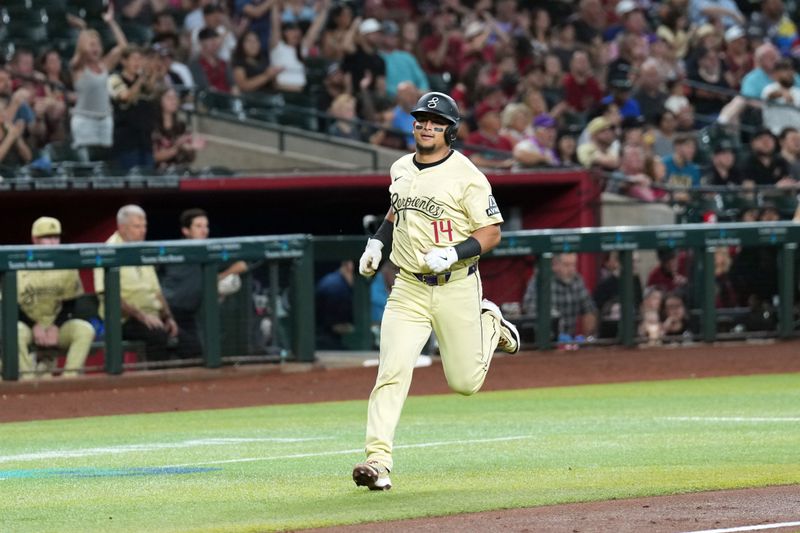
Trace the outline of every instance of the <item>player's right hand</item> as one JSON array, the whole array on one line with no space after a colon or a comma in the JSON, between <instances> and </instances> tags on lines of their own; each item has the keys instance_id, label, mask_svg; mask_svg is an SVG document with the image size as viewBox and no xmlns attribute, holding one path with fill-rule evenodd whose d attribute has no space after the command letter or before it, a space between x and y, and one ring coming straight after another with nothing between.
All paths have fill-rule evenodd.
<instances>
[{"instance_id":1,"label":"player's right hand","mask_svg":"<svg viewBox=\"0 0 800 533\"><path fill-rule=\"evenodd\" d=\"M382 253L383 243L376 239L369 239L364 252L361 257L359 263L359 273L365 277L372 277L375 273L379 265L382 258Z\"/></svg>"}]
</instances>

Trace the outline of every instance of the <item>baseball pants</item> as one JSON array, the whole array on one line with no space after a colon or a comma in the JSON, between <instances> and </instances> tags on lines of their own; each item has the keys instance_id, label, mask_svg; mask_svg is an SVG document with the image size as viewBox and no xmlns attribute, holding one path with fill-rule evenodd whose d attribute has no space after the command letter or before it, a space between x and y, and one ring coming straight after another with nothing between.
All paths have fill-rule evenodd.
<instances>
[{"instance_id":1,"label":"baseball pants","mask_svg":"<svg viewBox=\"0 0 800 533\"><path fill-rule=\"evenodd\" d=\"M438 338L443 368L448 384L453 391L465 395L472 395L481 388L499 339L499 321L490 313L481 314L482 288L479 273L439 286L430 286L418 280L411 274L401 271L389 296L381 324L380 357L377 380L369 399L366 444L367 460L375 460L392 470L392 448L395 431L409 390L416 361L433 330Z\"/></svg>"},{"instance_id":2,"label":"baseball pants","mask_svg":"<svg viewBox=\"0 0 800 533\"><path fill-rule=\"evenodd\" d=\"M62 324L59 328L58 348L67 349L66 360L63 373L63 377L76 377L83 368L95 336L95 331L92 325L87 321L78 319L71 319ZM36 370L37 364L30 352L29 348L33 341L33 329L23 322L18 322L18 348L20 379L29 379L33 377Z\"/></svg>"}]
</instances>

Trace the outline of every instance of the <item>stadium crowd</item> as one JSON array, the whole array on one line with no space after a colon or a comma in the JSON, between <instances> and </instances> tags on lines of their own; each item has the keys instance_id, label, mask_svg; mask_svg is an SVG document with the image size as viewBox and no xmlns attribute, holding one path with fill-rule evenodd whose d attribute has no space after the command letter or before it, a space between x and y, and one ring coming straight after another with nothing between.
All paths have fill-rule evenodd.
<instances>
[{"instance_id":1,"label":"stadium crowd","mask_svg":"<svg viewBox=\"0 0 800 533\"><path fill-rule=\"evenodd\" d=\"M798 14L781 0L562 0L551 2L527 0L353 0L8 0L0 9L0 176L53 176L56 161L104 162L103 173L187 172L204 143L188 127L185 112L206 105L281 121L292 114L296 122L334 136L402 150L413 149L410 111L423 91L436 90L451 94L463 112L458 144L479 168L496 171L579 166L595 172L606 190L646 202L689 203L697 199L690 190L705 186L705 199L737 208L735 219L771 221L793 212L800 171L800 37L796 23ZM689 329L685 305L686 268L667 256L638 291L642 335L678 333ZM594 296L577 280L573 257L557 258L554 290L577 291L564 332L595 334L619 313L614 296L618 266L610 256ZM719 307L769 305L774 292L754 298L736 287L776 260L735 249L717 265ZM186 328L176 322L161 294L152 318L127 309L141 328L125 334L164 348ZM305 123L300 107L323 113L323 119ZM535 283L530 283L525 306L535 301ZM553 302L570 298L554 293Z\"/></svg>"}]
</instances>

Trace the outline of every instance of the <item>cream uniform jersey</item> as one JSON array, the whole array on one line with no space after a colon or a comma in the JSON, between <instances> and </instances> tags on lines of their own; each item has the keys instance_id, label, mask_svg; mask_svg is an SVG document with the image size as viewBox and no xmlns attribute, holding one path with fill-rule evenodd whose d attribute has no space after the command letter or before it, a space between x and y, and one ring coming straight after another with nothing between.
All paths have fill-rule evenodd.
<instances>
[{"instance_id":1,"label":"cream uniform jersey","mask_svg":"<svg viewBox=\"0 0 800 533\"><path fill-rule=\"evenodd\" d=\"M491 187L486 177L467 157L456 151L452 151L444 161L420 169L414 163L414 153L399 158L391 167L390 204L395 217L394 224L391 261L402 270L414 273L426 273L431 272L424 260L424 254L433 249L453 246L468 239L477 229L504 222L492 192ZM452 265L451 270L457 270L476 262L476 257L464 259Z\"/></svg>"},{"instance_id":2,"label":"cream uniform jersey","mask_svg":"<svg viewBox=\"0 0 800 533\"><path fill-rule=\"evenodd\" d=\"M62 301L73 299L83 294L83 288L79 274L77 270L45 270L41 271L18 271L18 300L20 309L31 319L45 326L51 326L62 309Z\"/></svg>"}]
</instances>

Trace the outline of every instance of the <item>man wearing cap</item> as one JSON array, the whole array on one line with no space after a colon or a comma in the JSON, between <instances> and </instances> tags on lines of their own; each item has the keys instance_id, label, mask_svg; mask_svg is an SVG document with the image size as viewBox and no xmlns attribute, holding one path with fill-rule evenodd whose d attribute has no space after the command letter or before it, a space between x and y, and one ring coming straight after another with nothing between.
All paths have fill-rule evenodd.
<instances>
[{"instance_id":1,"label":"man wearing cap","mask_svg":"<svg viewBox=\"0 0 800 533\"><path fill-rule=\"evenodd\" d=\"M753 134L750 140L750 153L743 162L741 171L747 185L753 184L758 185L772 186L792 183L786 162L775 153L775 138L769 129L763 128Z\"/></svg>"},{"instance_id":2,"label":"man wearing cap","mask_svg":"<svg viewBox=\"0 0 800 533\"><path fill-rule=\"evenodd\" d=\"M731 87L737 90L741 88L742 79L753 67L753 55L748 46L747 34L743 28L739 26L732 26L726 30L724 35L725 49L723 60L727 77Z\"/></svg>"},{"instance_id":3,"label":"man wearing cap","mask_svg":"<svg viewBox=\"0 0 800 533\"><path fill-rule=\"evenodd\" d=\"M578 161L586 168L597 168L608 171L616 170L619 165L619 146L613 124L603 115L592 120L586 128L591 140L579 146L577 152Z\"/></svg>"},{"instance_id":4,"label":"man wearing cap","mask_svg":"<svg viewBox=\"0 0 800 533\"><path fill-rule=\"evenodd\" d=\"M648 27L643 8L634 0L621 0L615 7L615 12L620 21L619 24L611 27L604 32L604 40L609 41L613 40L620 35L631 34L641 36L646 34Z\"/></svg>"},{"instance_id":5,"label":"man wearing cap","mask_svg":"<svg viewBox=\"0 0 800 533\"><path fill-rule=\"evenodd\" d=\"M560 166L561 162L555 150L557 121L550 115L545 113L535 117L533 121L534 135L519 142L514 146L513 153L516 163L522 167L549 166Z\"/></svg>"},{"instance_id":6,"label":"man wearing cap","mask_svg":"<svg viewBox=\"0 0 800 533\"><path fill-rule=\"evenodd\" d=\"M35 370L45 370L48 376L53 369L55 361L38 361L28 348L32 345L41 348L59 348L68 350L63 377L75 377L81 372L95 336L95 330L88 321L72 317L75 299L83 293L83 287L77 270L44 270L26 271L17 272L19 310L18 333L18 349L20 378L25 379L33 378ZM33 224L31 232L33 245L56 245L60 243L61 227L59 220L51 217L40 217Z\"/></svg>"},{"instance_id":7,"label":"man wearing cap","mask_svg":"<svg viewBox=\"0 0 800 533\"><path fill-rule=\"evenodd\" d=\"M377 50L382 38L381 32L382 28L381 24L377 19L369 18L359 23L358 34L358 40L355 52L346 55L342 63L342 69L350 78L350 86L354 91L365 90L373 91L385 87L386 79L386 66L385 62ZM366 87L361 87L361 82L366 77L371 79Z\"/></svg>"},{"instance_id":8,"label":"man wearing cap","mask_svg":"<svg viewBox=\"0 0 800 533\"><path fill-rule=\"evenodd\" d=\"M711 174L708 179L708 184L714 186L726 186L739 187L742 183L742 176L735 164L736 160L735 155L735 148L732 142L728 139L724 138L717 142L713 149Z\"/></svg>"},{"instance_id":9,"label":"man wearing cap","mask_svg":"<svg viewBox=\"0 0 800 533\"><path fill-rule=\"evenodd\" d=\"M637 101L631 97L631 92L633 84L625 71L619 71L611 74L608 84L611 90L610 94L605 97L600 102L604 104L616 103L623 118L632 117L637 117L641 115L640 107Z\"/></svg>"}]
</instances>

